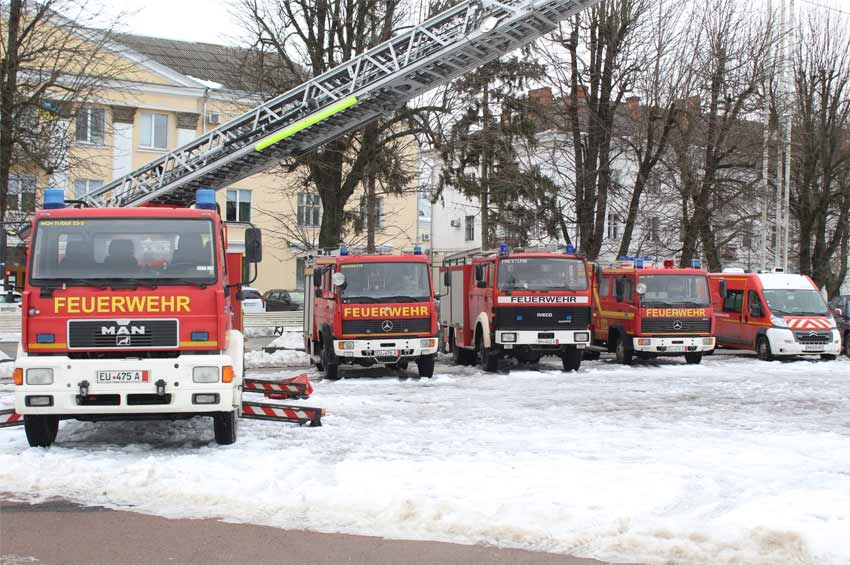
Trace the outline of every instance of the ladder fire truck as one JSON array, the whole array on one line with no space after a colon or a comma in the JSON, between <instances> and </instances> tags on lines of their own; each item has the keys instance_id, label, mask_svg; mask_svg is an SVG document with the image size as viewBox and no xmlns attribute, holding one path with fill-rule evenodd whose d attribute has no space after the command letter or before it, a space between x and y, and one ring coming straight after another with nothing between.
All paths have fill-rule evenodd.
<instances>
[{"instance_id":1,"label":"ladder fire truck","mask_svg":"<svg viewBox=\"0 0 850 565\"><path fill-rule=\"evenodd\" d=\"M700 261L694 260L691 268L675 268L673 260L664 260L662 266L656 266L650 257L621 257L616 265L596 269L594 293L593 342L592 350L613 352L621 364L631 364L635 356L645 359L661 356L684 356L688 364L699 364L703 354L712 351L715 347L713 311L709 293L708 275L701 267Z\"/></svg>"},{"instance_id":2,"label":"ladder fire truck","mask_svg":"<svg viewBox=\"0 0 850 565\"><path fill-rule=\"evenodd\" d=\"M430 262L417 245L412 254L393 255L351 254L345 246L333 255L317 257L305 270L305 289L313 289L313 294L305 297L304 320L305 349L327 379L339 379L338 369L340 364L371 366L378 364L404 370L410 361L416 361L419 377L432 377L437 349L436 329L436 310L431 283Z\"/></svg>"},{"instance_id":3,"label":"ladder fire truck","mask_svg":"<svg viewBox=\"0 0 850 565\"><path fill-rule=\"evenodd\" d=\"M214 378L212 369L190 376L181 358L191 351L221 354L215 365L222 390L198 392L225 414L216 420L216 436L223 444L234 440L237 414L274 418L277 412L241 402L241 348L239 306L231 297L240 269L226 251L220 223L210 209L188 210L194 202L210 202L201 189L218 190L284 160L293 160L404 105L410 100L485 63L529 43L555 29L558 23L593 5L600 0L476 0L461 3L277 97L81 198L82 211L59 208L59 203L39 214L33 226L31 246L46 245L44 267L30 265L24 298L22 343L17 363L16 412L3 411L6 424L18 424L22 413L32 445L49 445L55 438L58 421L69 402L76 410L93 403L92 412L118 416L164 413L163 396L186 398L192 388ZM98 234L84 228L97 222L99 227L116 222L110 244L92 242L96 262L125 267L125 280L96 283L88 272L68 275L76 260L63 265L68 253L88 254L82 246L68 245L82 233L96 239ZM162 218L147 207L182 209L170 242L157 242L147 257L139 256L133 239L119 234L124 224ZM192 275L173 277L174 284L157 284L133 271L174 269L183 234L193 262L182 262ZM60 384L75 393L62 400L39 392ZM179 319L197 307L196 299L206 303L197 325ZM318 424L321 413L300 411L293 420ZM86 342L76 342L77 323L88 324ZM154 362L172 365L162 376L152 369ZM294 382L295 395L305 396L308 386ZM115 383L130 383L116 398L110 387L123 386ZM115 340L106 350L100 348L107 339ZM175 216L172 212L161 211L162 217Z\"/></svg>"},{"instance_id":4,"label":"ladder fire truck","mask_svg":"<svg viewBox=\"0 0 850 565\"><path fill-rule=\"evenodd\" d=\"M590 343L591 289L589 266L587 260L576 255L571 245L566 247L566 253L547 249L510 249L504 243L499 250L484 251L474 250L447 256L440 270L445 291L441 295L440 321L441 339L457 364L470 365L478 361L486 371L497 371L500 358L513 357L521 362L536 363L544 355L561 357L564 371L579 370L584 348Z\"/></svg>"}]
</instances>

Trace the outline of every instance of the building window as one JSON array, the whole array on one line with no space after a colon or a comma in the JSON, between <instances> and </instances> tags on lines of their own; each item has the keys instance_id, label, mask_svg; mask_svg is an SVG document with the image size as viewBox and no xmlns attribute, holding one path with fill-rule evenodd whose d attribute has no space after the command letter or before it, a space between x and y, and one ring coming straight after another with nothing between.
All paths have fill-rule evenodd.
<instances>
[{"instance_id":1,"label":"building window","mask_svg":"<svg viewBox=\"0 0 850 565\"><path fill-rule=\"evenodd\" d=\"M78 179L74 181L74 198L78 200L93 190L101 188L104 184L103 180L89 179Z\"/></svg>"},{"instance_id":2,"label":"building window","mask_svg":"<svg viewBox=\"0 0 850 565\"><path fill-rule=\"evenodd\" d=\"M616 240L620 238L620 234L619 230L620 224L620 219L618 215L613 213L608 213L608 222L607 229L608 239L612 239Z\"/></svg>"},{"instance_id":3,"label":"building window","mask_svg":"<svg viewBox=\"0 0 850 565\"><path fill-rule=\"evenodd\" d=\"M104 145L105 113L104 109L94 108L81 108L77 114L75 124L75 138L77 142L99 145Z\"/></svg>"},{"instance_id":4,"label":"building window","mask_svg":"<svg viewBox=\"0 0 850 565\"><path fill-rule=\"evenodd\" d=\"M475 216L465 216L465 241L474 241L475 237Z\"/></svg>"},{"instance_id":5,"label":"building window","mask_svg":"<svg viewBox=\"0 0 850 565\"><path fill-rule=\"evenodd\" d=\"M23 176L19 177L9 177L7 200L7 211L31 212L35 212L36 178L33 176Z\"/></svg>"},{"instance_id":6,"label":"building window","mask_svg":"<svg viewBox=\"0 0 850 565\"><path fill-rule=\"evenodd\" d=\"M319 226L321 215L321 203L319 195L306 193L298 193L297 220L298 226Z\"/></svg>"},{"instance_id":7,"label":"building window","mask_svg":"<svg viewBox=\"0 0 850 565\"><path fill-rule=\"evenodd\" d=\"M140 112L140 146L145 148L162 149L166 149L168 145L167 139L168 135L168 115L148 112Z\"/></svg>"},{"instance_id":8,"label":"building window","mask_svg":"<svg viewBox=\"0 0 850 565\"><path fill-rule=\"evenodd\" d=\"M305 259L304 257L296 257L296 274L295 285L296 289L303 290L304 288L304 281Z\"/></svg>"},{"instance_id":9,"label":"building window","mask_svg":"<svg viewBox=\"0 0 850 565\"><path fill-rule=\"evenodd\" d=\"M247 223L251 221L251 190L234 190L227 190L226 220L232 222L243 222Z\"/></svg>"},{"instance_id":10,"label":"building window","mask_svg":"<svg viewBox=\"0 0 850 565\"><path fill-rule=\"evenodd\" d=\"M383 197L376 197L375 202L375 214L376 212L375 225L376 229L382 229L384 226L384 201ZM360 209L361 221L363 222L364 228L367 226L367 213L368 209L366 196L361 196Z\"/></svg>"}]
</instances>

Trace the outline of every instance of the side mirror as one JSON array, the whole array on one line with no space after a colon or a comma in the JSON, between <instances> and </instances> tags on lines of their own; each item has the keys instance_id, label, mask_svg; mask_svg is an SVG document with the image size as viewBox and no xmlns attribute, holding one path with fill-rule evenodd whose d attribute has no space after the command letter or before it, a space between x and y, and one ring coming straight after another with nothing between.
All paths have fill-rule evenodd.
<instances>
[{"instance_id":1,"label":"side mirror","mask_svg":"<svg viewBox=\"0 0 850 565\"><path fill-rule=\"evenodd\" d=\"M258 263L262 261L262 246L261 229L251 227L245 230L245 260L249 263Z\"/></svg>"},{"instance_id":2,"label":"side mirror","mask_svg":"<svg viewBox=\"0 0 850 565\"><path fill-rule=\"evenodd\" d=\"M322 298L322 292L320 288L316 288L315 291L315 297L318 298Z\"/></svg>"},{"instance_id":3,"label":"side mirror","mask_svg":"<svg viewBox=\"0 0 850 565\"><path fill-rule=\"evenodd\" d=\"M318 289L321 288L322 284L322 273L318 270L314 272L313 277L313 281L314 287Z\"/></svg>"},{"instance_id":4,"label":"side mirror","mask_svg":"<svg viewBox=\"0 0 850 565\"><path fill-rule=\"evenodd\" d=\"M726 281L721 279L719 285L719 291L721 298L725 299L727 295L727 285Z\"/></svg>"},{"instance_id":5,"label":"side mirror","mask_svg":"<svg viewBox=\"0 0 850 565\"><path fill-rule=\"evenodd\" d=\"M476 265L475 268L475 278L477 282L483 282L484 280L484 269L483 265Z\"/></svg>"},{"instance_id":6,"label":"side mirror","mask_svg":"<svg viewBox=\"0 0 850 565\"><path fill-rule=\"evenodd\" d=\"M445 271L444 274L443 278L443 282L445 287L450 287L451 285L451 275L450 271Z\"/></svg>"},{"instance_id":7,"label":"side mirror","mask_svg":"<svg viewBox=\"0 0 850 565\"><path fill-rule=\"evenodd\" d=\"M602 269L600 265L597 264L593 266L593 275L595 280L595 284L598 288L600 284L602 279Z\"/></svg>"},{"instance_id":8,"label":"side mirror","mask_svg":"<svg viewBox=\"0 0 850 565\"><path fill-rule=\"evenodd\" d=\"M763 312L760 304L754 304L749 306L749 312L751 317L759 318L763 316Z\"/></svg>"},{"instance_id":9,"label":"side mirror","mask_svg":"<svg viewBox=\"0 0 850 565\"><path fill-rule=\"evenodd\" d=\"M843 317L844 315L843 311L841 308L837 308L836 307L835 312L838 317Z\"/></svg>"},{"instance_id":10,"label":"side mirror","mask_svg":"<svg viewBox=\"0 0 850 565\"><path fill-rule=\"evenodd\" d=\"M639 283L636 287L636 292L640 295L644 295L647 291L647 287L645 283Z\"/></svg>"},{"instance_id":11,"label":"side mirror","mask_svg":"<svg viewBox=\"0 0 850 565\"><path fill-rule=\"evenodd\" d=\"M624 302L625 285L625 281L622 277L615 280L615 294L617 302Z\"/></svg>"},{"instance_id":12,"label":"side mirror","mask_svg":"<svg viewBox=\"0 0 850 565\"><path fill-rule=\"evenodd\" d=\"M332 276L331 281L334 287L340 290L344 289L346 284L346 278L343 272L335 272Z\"/></svg>"}]
</instances>

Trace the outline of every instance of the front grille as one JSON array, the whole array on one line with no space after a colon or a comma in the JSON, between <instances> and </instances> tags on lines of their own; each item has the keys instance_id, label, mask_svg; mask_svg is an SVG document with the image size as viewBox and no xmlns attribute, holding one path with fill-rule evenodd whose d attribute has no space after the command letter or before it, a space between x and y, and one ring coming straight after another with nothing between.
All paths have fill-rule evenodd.
<instances>
[{"instance_id":1,"label":"front grille","mask_svg":"<svg viewBox=\"0 0 850 565\"><path fill-rule=\"evenodd\" d=\"M423 333L430 333L431 329L431 318L416 318L414 319L360 320L343 320L342 325L342 330L343 334L373 334L379 337L386 334ZM386 321L390 323L385 325Z\"/></svg>"},{"instance_id":2,"label":"front grille","mask_svg":"<svg viewBox=\"0 0 850 565\"><path fill-rule=\"evenodd\" d=\"M547 306L532 306L526 307L504 306L497 306L494 310L496 328L500 330L585 330L590 324L590 308L570 306L565 307Z\"/></svg>"},{"instance_id":3,"label":"front grille","mask_svg":"<svg viewBox=\"0 0 850 565\"><path fill-rule=\"evenodd\" d=\"M692 333L706 333L710 332L711 324L710 318L650 318L641 320L641 329L642 333L679 333L683 334Z\"/></svg>"},{"instance_id":4,"label":"front grille","mask_svg":"<svg viewBox=\"0 0 850 565\"><path fill-rule=\"evenodd\" d=\"M140 319L130 321L123 325L114 320L102 320L70 321L68 325L68 335L69 349L112 349L166 347L177 347L179 343L178 320L162 320Z\"/></svg>"},{"instance_id":5,"label":"front grille","mask_svg":"<svg viewBox=\"0 0 850 565\"><path fill-rule=\"evenodd\" d=\"M832 336L831 332L800 331L794 333L795 339L798 343L807 344L820 344L832 342Z\"/></svg>"}]
</instances>

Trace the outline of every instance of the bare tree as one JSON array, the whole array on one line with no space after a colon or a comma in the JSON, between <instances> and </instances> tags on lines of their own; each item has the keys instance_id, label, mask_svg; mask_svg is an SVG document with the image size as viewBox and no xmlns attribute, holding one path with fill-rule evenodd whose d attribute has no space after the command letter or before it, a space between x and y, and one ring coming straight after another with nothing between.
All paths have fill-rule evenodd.
<instances>
[{"instance_id":1,"label":"bare tree","mask_svg":"<svg viewBox=\"0 0 850 565\"><path fill-rule=\"evenodd\" d=\"M850 36L847 32L848 19L831 14L829 19L812 11L799 29L794 65L796 97L792 158L792 211L799 224L799 249L800 272L811 275L818 284L827 288L830 296L838 293L848 271L848 243L850 239L850 133Z\"/></svg>"}]
</instances>

